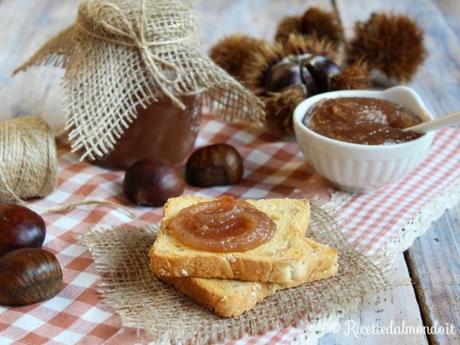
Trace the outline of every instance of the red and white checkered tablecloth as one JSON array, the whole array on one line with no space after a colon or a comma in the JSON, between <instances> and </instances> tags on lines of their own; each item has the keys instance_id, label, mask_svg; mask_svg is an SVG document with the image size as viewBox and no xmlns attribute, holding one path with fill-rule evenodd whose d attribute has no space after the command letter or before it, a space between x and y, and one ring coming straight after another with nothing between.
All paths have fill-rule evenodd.
<instances>
[{"instance_id":1,"label":"red and white checkered tablecloth","mask_svg":"<svg viewBox=\"0 0 460 345\"><path fill-rule=\"evenodd\" d=\"M44 247L56 254L63 268L65 286L59 295L48 301L30 306L15 308L0 307L0 344L102 344L146 343L147 339L132 329L123 329L119 319L112 310L103 304L97 292L98 277L91 257L86 248L76 243L76 237L96 225L117 225L132 221L122 212L104 207L87 206L79 208L65 214L45 214L48 230ZM446 129L437 133L430 155L417 169L402 181L370 194L350 196L339 208L343 223L347 224L347 234L350 240L371 253L382 248L399 234L402 228L415 217L423 207L460 181L460 130ZM236 146L245 159L245 176L241 185L205 189L187 188L186 192L214 197L225 193L244 198L285 197L290 195L327 198L334 191L333 187L306 164L297 144L293 142L277 142L268 134L236 124L230 125L209 117L204 122L196 146L219 142L226 142ZM77 156L60 148L59 186L56 191L44 200L36 201L33 205L45 207L91 199L107 200L130 207L124 199L121 187L123 173L106 170L78 160ZM286 344L302 331L295 328L286 328L260 336L244 338L231 344ZM157 223L161 217L161 209L143 208L131 208L137 217L133 224Z\"/></svg>"}]
</instances>

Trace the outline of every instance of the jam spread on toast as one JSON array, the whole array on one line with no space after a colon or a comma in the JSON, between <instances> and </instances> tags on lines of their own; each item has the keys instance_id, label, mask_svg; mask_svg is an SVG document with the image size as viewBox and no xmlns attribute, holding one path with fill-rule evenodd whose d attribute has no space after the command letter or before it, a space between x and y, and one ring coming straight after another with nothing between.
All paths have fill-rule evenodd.
<instances>
[{"instance_id":1,"label":"jam spread on toast","mask_svg":"<svg viewBox=\"0 0 460 345\"><path fill-rule=\"evenodd\" d=\"M394 144L410 141L419 138L420 134L410 131L403 131L402 129L415 125L422 122L420 118L401 105L383 99L359 97L342 97L340 98L324 99L312 107L305 117L304 124L314 131L327 137L339 140L353 143L371 145Z\"/></svg>"},{"instance_id":2,"label":"jam spread on toast","mask_svg":"<svg viewBox=\"0 0 460 345\"><path fill-rule=\"evenodd\" d=\"M183 209L173 218L167 226L167 231L180 242L194 249L215 252L240 252L249 250L269 241L273 236L277 225L264 213L260 211L249 203L229 196L224 196L212 201L198 203Z\"/></svg>"}]
</instances>

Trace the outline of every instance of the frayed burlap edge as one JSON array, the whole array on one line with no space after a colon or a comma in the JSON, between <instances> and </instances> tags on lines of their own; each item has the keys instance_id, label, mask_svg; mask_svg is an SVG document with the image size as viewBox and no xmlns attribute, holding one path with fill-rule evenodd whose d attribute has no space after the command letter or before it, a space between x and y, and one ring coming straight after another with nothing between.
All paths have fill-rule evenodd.
<instances>
[{"instance_id":1,"label":"frayed burlap edge","mask_svg":"<svg viewBox=\"0 0 460 345\"><path fill-rule=\"evenodd\" d=\"M158 0L154 1L138 0L83 0L80 6L76 22L49 41L15 72L22 71L34 65L49 65L66 69L63 82L66 125L72 150L82 152L82 158L94 159L103 157L111 152L124 132L136 118L139 107L144 107L163 98L169 98L176 107L183 108L182 97L197 95L204 96L204 106L229 121L243 120L256 125L264 124L264 110L261 101L218 66L202 51L199 44L196 13L187 0Z\"/></svg>"},{"instance_id":2,"label":"frayed burlap edge","mask_svg":"<svg viewBox=\"0 0 460 345\"><path fill-rule=\"evenodd\" d=\"M261 302L253 309L236 318L223 318L219 317L155 278L148 266L148 250L154 241L157 229L153 227L138 228L132 227L96 227L87 234L79 238L80 242L88 247L95 261L96 269L101 276L99 288L105 303L114 309L119 315L124 326L144 329L155 343L168 344L205 344L240 338L246 335L255 335L292 325L303 327L317 320L339 314L345 314L358 307L365 296L370 294L377 304L380 296L391 294L392 285L385 279L385 272L390 268L378 258L379 266L349 247L340 229L331 216L319 207L312 204L312 213L309 237L336 248L339 255L339 273L332 278L298 287L280 291Z\"/></svg>"}]
</instances>

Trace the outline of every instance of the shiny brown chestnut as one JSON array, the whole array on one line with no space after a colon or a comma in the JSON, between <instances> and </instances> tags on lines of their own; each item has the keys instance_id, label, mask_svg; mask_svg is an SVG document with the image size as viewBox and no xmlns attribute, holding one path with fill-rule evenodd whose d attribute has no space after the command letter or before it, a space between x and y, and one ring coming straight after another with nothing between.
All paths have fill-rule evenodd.
<instances>
[{"instance_id":1,"label":"shiny brown chestnut","mask_svg":"<svg viewBox=\"0 0 460 345\"><path fill-rule=\"evenodd\" d=\"M244 171L242 158L238 151L231 145L221 143L203 147L195 151L189 158L186 164L185 175L186 181L191 185L199 187L209 187L213 186L237 184L241 181Z\"/></svg>"},{"instance_id":2,"label":"shiny brown chestnut","mask_svg":"<svg viewBox=\"0 0 460 345\"><path fill-rule=\"evenodd\" d=\"M322 92L331 91L331 79L336 75L340 73L340 68L331 60L324 56L320 55L303 54L301 55L293 55L285 58L270 68L266 76L264 89L268 92L279 92L291 86L300 85L306 86L307 97Z\"/></svg>"},{"instance_id":3,"label":"shiny brown chestnut","mask_svg":"<svg viewBox=\"0 0 460 345\"><path fill-rule=\"evenodd\" d=\"M303 80L301 76L301 70L296 62L290 61L288 59L284 59L278 63L273 66L269 71L266 76L265 83L265 90L271 92L276 92L293 85L299 85L303 84Z\"/></svg>"},{"instance_id":4,"label":"shiny brown chestnut","mask_svg":"<svg viewBox=\"0 0 460 345\"><path fill-rule=\"evenodd\" d=\"M313 77L307 66L308 61L313 57L309 54L305 54L303 55L295 55L285 58L270 68L265 79L265 85L264 87L267 92L279 92L291 86L300 85L305 86L308 97L317 93L317 86Z\"/></svg>"},{"instance_id":5,"label":"shiny brown chestnut","mask_svg":"<svg viewBox=\"0 0 460 345\"><path fill-rule=\"evenodd\" d=\"M22 248L10 252L0 258L0 304L8 306L20 306L32 304L52 298L62 289L63 281L62 271L58 261L53 254L40 248Z\"/></svg>"},{"instance_id":6,"label":"shiny brown chestnut","mask_svg":"<svg viewBox=\"0 0 460 345\"><path fill-rule=\"evenodd\" d=\"M185 187L185 182L170 162L164 160L144 159L135 163L126 171L123 183L123 190L126 197L132 202L139 205L159 207L164 205L169 198L178 196L182 194Z\"/></svg>"},{"instance_id":7,"label":"shiny brown chestnut","mask_svg":"<svg viewBox=\"0 0 460 345\"><path fill-rule=\"evenodd\" d=\"M307 65L306 65L312 76L315 81L318 88L318 92L326 92L332 90L332 78L340 73L341 69L331 60L321 55L317 55L308 60Z\"/></svg>"},{"instance_id":8,"label":"shiny brown chestnut","mask_svg":"<svg viewBox=\"0 0 460 345\"><path fill-rule=\"evenodd\" d=\"M41 247L44 241L46 233L46 226L44 220L35 212L25 207L13 204L0 204L0 257L11 251L16 249L23 248Z\"/></svg>"}]
</instances>

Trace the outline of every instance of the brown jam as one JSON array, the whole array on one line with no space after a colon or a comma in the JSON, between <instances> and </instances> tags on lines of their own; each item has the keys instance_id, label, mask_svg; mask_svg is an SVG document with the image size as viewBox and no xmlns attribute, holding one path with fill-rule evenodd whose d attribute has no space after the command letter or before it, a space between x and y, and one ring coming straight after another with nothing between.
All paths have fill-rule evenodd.
<instances>
[{"instance_id":1,"label":"brown jam","mask_svg":"<svg viewBox=\"0 0 460 345\"><path fill-rule=\"evenodd\" d=\"M118 141L113 151L105 157L94 162L106 167L121 169L125 169L129 167L138 160L145 158L165 159L173 163L178 163L184 160L192 151L198 133L201 110L201 98L197 96L182 97L182 101L186 106L186 110L181 110L173 105L169 99L164 99L158 102L153 103L145 109L139 108L137 117Z\"/></svg>"},{"instance_id":2,"label":"brown jam","mask_svg":"<svg viewBox=\"0 0 460 345\"><path fill-rule=\"evenodd\" d=\"M275 223L264 213L260 211L246 201L234 199L233 197L225 196L212 201L199 203L183 209L170 222L167 227L167 231L180 242L194 249L215 252L240 252L249 250L269 241L273 237L276 227Z\"/></svg>"},{"instance_id":3,"label":"brown jam","mask_svg":"<svg viewBox=\"0 0 460 345\"><path fill-rule=\"evenodd\" d=\"M392 102L376 98L354 97L345 97L341 98L326 99L319 102L307 113L304 119L304 124L316 132L327 137L347 142L370 145L395 144L410 141L418 138L422 135L411 131L404 132L402 129L418 124L422 122L420 118L402 106Z\"/></svg>"}]
</instances>

